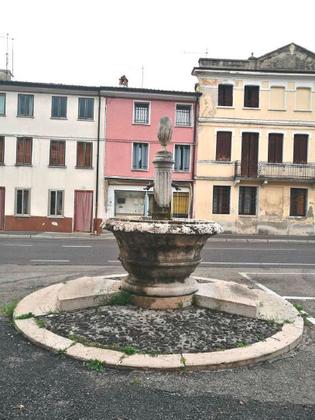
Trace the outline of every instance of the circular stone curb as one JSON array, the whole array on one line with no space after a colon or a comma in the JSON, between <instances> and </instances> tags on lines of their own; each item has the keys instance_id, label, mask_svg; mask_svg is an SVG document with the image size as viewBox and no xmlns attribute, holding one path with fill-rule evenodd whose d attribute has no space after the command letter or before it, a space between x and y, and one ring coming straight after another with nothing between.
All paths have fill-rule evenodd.
<instances>
[{"instance_id":1,"label":"circular stone curb","mask_svg":"<svg viewBox=\"0 0 315 420\"><path fill-rule=\"evenodd\" d=\"M23 298L16 307L14 315L14 322L17 329L33 343L55 352L62 353L79 360L84 361L98 360L105 364L118 367L160 369L197 368L220 369L251 365L271 359L291 350L301 341L303 332L303 319L297 314L296 318L289 322L283 324L282 330L265 340L240 348L201 353L164 354L155 356L137 353L129 356L122 352L79 344L75 341L55 334L37 324L35 316L58 311L58 294L65 283L60 283L39 290ZM279 295L279 302L284 300ZM111 279L111 276L104 276Z\"/></svg>"}]
</instances>

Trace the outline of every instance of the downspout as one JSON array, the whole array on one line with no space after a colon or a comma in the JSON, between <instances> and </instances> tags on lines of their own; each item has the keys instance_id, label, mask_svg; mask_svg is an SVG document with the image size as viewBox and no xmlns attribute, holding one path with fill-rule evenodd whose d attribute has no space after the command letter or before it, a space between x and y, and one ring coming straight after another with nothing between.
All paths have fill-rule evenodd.
<instances>
[{"instance_id":1,"label":"downspout","mask_svg":"<svg viewBox=\"0 0 315 420\"><path fill-rule=\"evenodd\" d=\"M98 235L100 234L100 230L98 224L97 226L98 212L99 190L99 165L100 143L100 132L101 110L101 98L100 89L98 92L98 116L97 137L97 150L96 171L96 175L95 196L95 207L94 228L94 234Z\"/></svg>"},{"instance_id":2,"label":"downspout","mask_svg":"<svg viewBox=\"0 0 315 420\"><path fill-rule=\"evenodd\" d=\"M192 194L191 211L191 215L194 219L195 215L195 202L194 198L195 190L195 174L196 170L197 144L197 123L199 115L199 94L197 97L197 101L195 102L194 111L194 121L193 142L193 149L192 170L192 181L193 179L192 186Z\"/></svg>"}]
</instances>

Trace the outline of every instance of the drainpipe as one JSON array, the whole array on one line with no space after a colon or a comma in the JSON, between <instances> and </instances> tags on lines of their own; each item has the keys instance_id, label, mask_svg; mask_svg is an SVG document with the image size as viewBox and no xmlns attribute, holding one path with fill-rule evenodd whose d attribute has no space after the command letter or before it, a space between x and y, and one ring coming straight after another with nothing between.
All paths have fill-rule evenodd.
<instances>
[{"instance_id":1,"label":"drainpipe","mask_svg":"<svg viewBox=\"0 0 315 420\"><path fill-rule=\"evenodd\" d=\"M97 227L98 212L99 190L99 165L100 143L100 133L101 111L101 96L100 91L99 89L98 96L98 116L97 137L97 150L96 171L96 175L95 196L95 207L94 228L94 233L97 235L101 234L100 233L98 225Z\"/></svg>"},{"instance_id":2,"label":"drainpipe","mask_svg":"<svg viewBox=\"0 0 315 420\"><path fill-rule=\"evenodd\" d=\"M194 111L194 121L193 142L193 149L192 170L192 181L193 179L192 186L192 194L191 211L191 215L194 219L195 215L195 205L194 201L195 183L196 160L197 154L197 123L199 115L199 94L197 97L197 101L195 102Z\"/></svg>"}]
</instances>

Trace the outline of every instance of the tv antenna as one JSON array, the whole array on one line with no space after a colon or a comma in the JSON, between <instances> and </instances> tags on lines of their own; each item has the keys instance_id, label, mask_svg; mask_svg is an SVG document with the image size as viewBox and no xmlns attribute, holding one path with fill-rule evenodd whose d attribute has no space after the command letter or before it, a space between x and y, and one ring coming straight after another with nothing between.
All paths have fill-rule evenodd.
<instances>
[{"instance_id":1,"label":"tv antenna","mask_svg":"<svg viewBox=\"0 0 315 420\"><path fill-rule=\"evenodd\" d=\"M5 66L7 77L8 79L9 70L13 75L14 65L14 38L10 36L10 34L9 33L3 34L0 33L0 39L4 39L5 43ZM9 68L10 60L10 46L11 48L11 69Z\"/></svg>"},{"instance_id":2,"label":"tv antenna","mask_svg":"<svg viewBox=\"0 0 315 420\"><path fill-rule=\"evenodd\" d=\"M203 51L183 51L183 54L199 55L203 55L202 54L206 57L208 57L208 48L207 48Z\"/></svg>"}]
</instances>

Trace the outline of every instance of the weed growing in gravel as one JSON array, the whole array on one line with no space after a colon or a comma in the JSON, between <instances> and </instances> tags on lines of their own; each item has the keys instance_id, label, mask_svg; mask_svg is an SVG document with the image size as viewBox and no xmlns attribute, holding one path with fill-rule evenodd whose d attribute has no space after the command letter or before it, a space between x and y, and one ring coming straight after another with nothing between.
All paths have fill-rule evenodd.
<instances>
[{"instance_id":1,"label":"weed growing in gravel","mask_svg":"<svg viewBox=\"0 0 315 420\"><path fill-rule=\"evenodd\" d=\"M29 319L33 317L34 315L30 312L28 313L22 314L16 317L15 319L18 320Z\"/></svg>"},{"instance_id":2,"label":"weed growing in gravel","mask_svg":"<svg viewBox=\"0 0 315 420\"><path fill-rule=\"evenodd\" d=\"M304 310L304 308L302 304L298 304L297 303L293 304L293 305L298 312L300 312Z\"/></svg>"},{"instance_id":3,"label":"weed growing in gravel","mask_svg":"<svg viewBox=\"0 0 315 420\"><path fill-rule=\"evenodd\" d=\"M236 343L236 347L240 348L248 346L248 344L242 341L240 341Z\"/></svg>"},{"instance_id":4,"label":"weed growing in gravel","mask_svg":"<svg viewBox=\"0 0 315 420\"><path fill-rule=\"evenodd\" d=\"M97 359L93 359L85 363L85 366L90 369L100 373L101 372L104 370L105 364L105 363Z\"/></svg>"},{"instance_id":5,"label":"weed growing in gravel","mask_svg":"<svg viewBox=\"0 0 315 420\"><path fill-rule=\"evenodd\" d=\"M130 384L135 385L140 385L142 383L140 379L141 378L135 378L131 380Z\"/></svg>"},{"instance_id":6,"label":"weed growing in gravel","mask_svg":"<svg viewBox=\"0 0 315 420\"><path fill-rule=\"evenodd\" d=\"M132 346L128 345L124 347L120 350L123 352L127 355L132 355L136 353L138 351Z\"/></svg>"},{"instance_id":7,"label":"weed growing in gravel","mask_svg":"<svg viewBox=\"0 0 315 420\"><path fill-rule=\"evenodd\" d=\"M126 306L126 305L130 304L131 297L130 293L129 293L125 291L121 291L119 292L114 294L106 299L106 305Z\"/></svg>"},{"instance_id":8,"label":"weed growing in gravel","mask_svg":"<svg viewBox=\"0 0 315 420\"><path fill-rule=\"evenodd\" d=\"M182 365L182 367L186 368L186 360L184 356L182 355L181 354L180 361Z\"/></svg>"},{"instance_id":9,"label":"weed growing in gravel","mask_svg":"<svg viewBox=\"0 0 315 420\"><path fill-rule=\"evenodd\" d=\"M35 321L38 327L41 328L45 328L46 325L44 320L43 320L39 318L35 318Z\"/></svg>"},{"instance_id":10,"label":"weed growing in gravel","mask_svg":"<svg viewBox=\"0 0 315 420\"><path fill-rule=\"evenodd\" d=\"M0 309L0 313L7 317L11 322L13 319L13 315L18 302L17 300L14 300L6 304Z\"/></svg>"}]
</instances>

